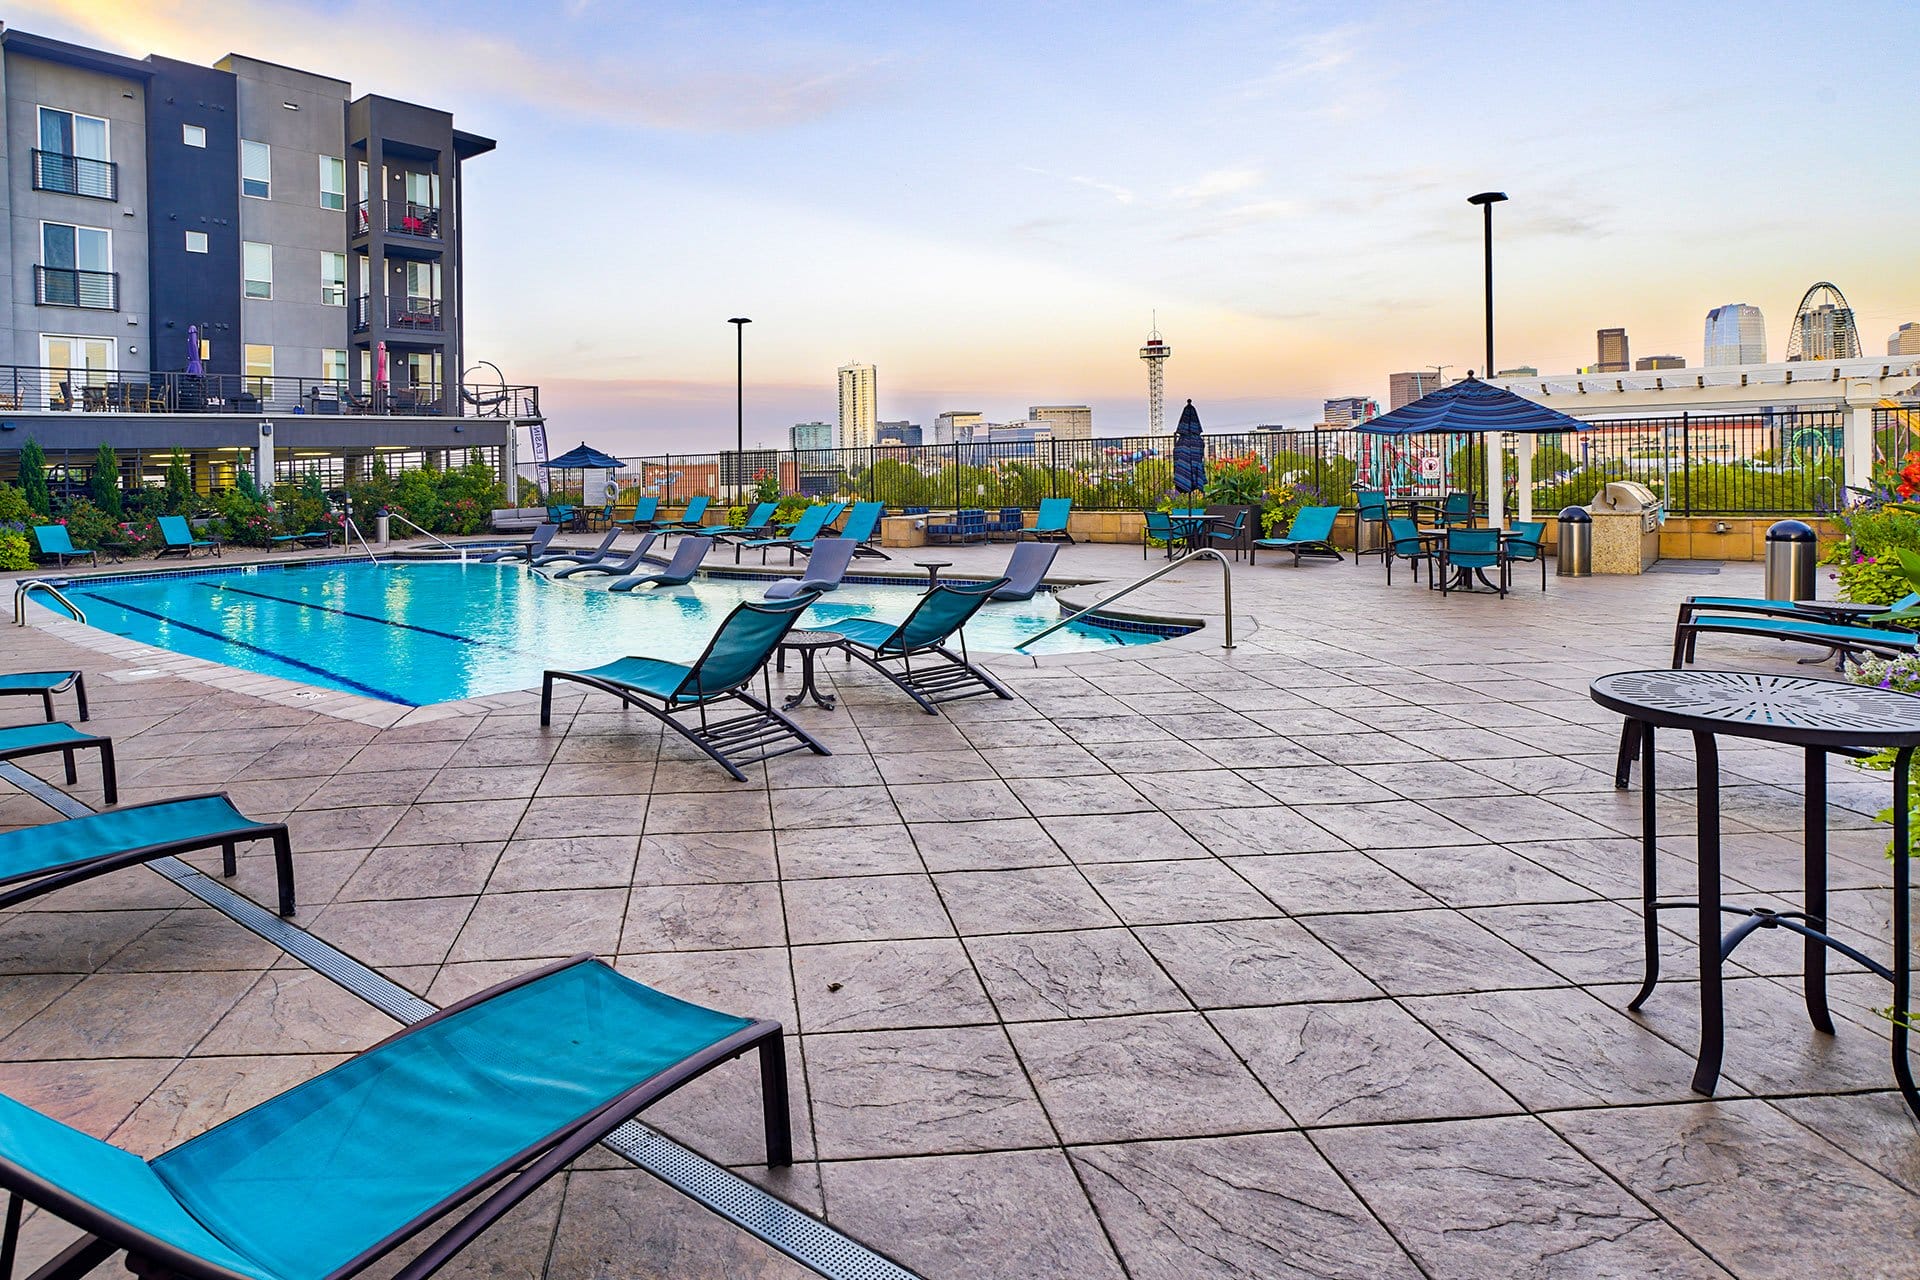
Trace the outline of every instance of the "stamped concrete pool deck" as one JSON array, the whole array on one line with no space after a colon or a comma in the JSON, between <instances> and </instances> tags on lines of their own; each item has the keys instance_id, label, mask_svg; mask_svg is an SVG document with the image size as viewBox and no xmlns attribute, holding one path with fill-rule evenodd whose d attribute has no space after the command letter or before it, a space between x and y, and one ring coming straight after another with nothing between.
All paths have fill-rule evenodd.
<instances>
[{"instance_id":1,"label":"stamped concrete pool deck","mask_svg":"<svg viewBox=\"0 0 1920 1280\"><path fill-rule=\"evenodd\" d=\"M1213 619L1189 640L1047 661L996 660L1015 700L970 699L930 718L863 668L825 663L841 706L796 714L835 754L772 760L738 785L642 714L567 692L544 731L531 694L381 726L194 678L148 651L75 645L53 624L6 630L0 668L85 668L98 731L116 739L124 803L223 789L248 815L292 824L303 928L437 1004L554 957L590 951L665 991L787 1026L797 1162L783 1171L760 1164L756 1070L735 1062L647 1113L648 1122L930 1278L1912 1276L1920 1263L1920 1131L1891 1087L1884 982L1835 957L1833 1037L1809 1028L1798 988L1799 940L1760 931L1729 961L1727 1057L1717 1098L1691 1093L1697 991L1688 913L1663 918L1668 980L1637 1015L1624 1011L1640 977L1638 794L1611 785L1618 724L1586 695L1596 674L1666 664L1676 603L1688 593L1758 594L1758 566L1698 564L1636 578L1518 579L1511 597L1440 595L1369 563L1291 565L1235 566L1238 647L1220 650L1218 569L1197 565L1140 593L1139 607ZM0 914L0 1090L142 1155L155 1153L385 1037L396 1024L151 871L135 868ZM486 1235L445 1274L467 1277L776 1277L804 1270L641 1172L596 1151ZM1729 892L1784 908L1799 886L1802 758L1791 749L1723 742ZM1835 928L1883 960L1889 949L1888 779L1841 762L1831 767ZM1672 734L1663 740L1664 883L1681 893L1691 881L1692 769ZM1806 673L1782 647L1709 636L1699 665ZM1138 547L1065 547L1056 572L1119 582L1142 571ZM0 825L53 819L39 800L0 785ZM29 1262L62 1248L68 1230L37 1213L25 1233ZM270 904L271 859L249 853L235 884ZM1005 546L942 551L964 573L1003 564ZM0 725L37 720L37 703L4 699ZM75 797L100 806L98 775L84 759Z\"/></svg>"}]
</instances>

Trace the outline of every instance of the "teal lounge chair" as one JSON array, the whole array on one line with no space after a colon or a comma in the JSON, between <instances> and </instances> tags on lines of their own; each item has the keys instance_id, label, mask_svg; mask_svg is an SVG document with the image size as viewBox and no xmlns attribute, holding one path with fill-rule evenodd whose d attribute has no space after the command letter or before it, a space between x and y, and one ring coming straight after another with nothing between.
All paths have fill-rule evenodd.
<instances>
[{"instance_id":1,"label":"teal lounge chair","mask_svg":"<svg viewBox=\"0 0 1920 1280\"><path fill-rule=\"evenodd\" d=\"M589 564L606 560L613 554L612 549L617 539L626 531L624 527L610 527L604 533L601 543L591 551L575 550L557 553L549 552L536 556L531 562L532 567L537 568L558 563L574 563Z\"/></svg>"},{"instance_id":2,"label":"teal lounge chair","mask_svg":"<svg viewBox=\"0 0 1920 1280\"><path fill-rule=\"evenodd\" d=\"M962 628L1009 580L1001 578L987 582L963 584L941 583L925 593L904 620L895 625L871 619L844 619L824 628L846 637L848 654L869 665L913 698L928 715L938 714L936 703L987 694L1010 700L1013 695L969 660ZM947 645L957 637L961 648L957 654Z\"/></svg>"},{"instance_id":3,"label":"teal lounge chair","mask_svg":"<svg viewBox=\"0 0 1920 1280\"><path fill-rule=\"evenodd\" d=\"M558 580L582 574L608 574L623 577L642 567L646 556L653 543L662 536L663 531L655 530L645 534L640 543L623 559L617 562L609 559L574 565L558 570L550 575L552 579Z\"/></svg>"},{"instance_id":4,"label":"teal lounge chair","mask_svg":"<svg viewBox=\"0 0 1920 1280\"><path fill-rule=\"evenodd\" d=\"M1877 619L1884 614L1900 613L1920 608L1920 592L1912 592L1890 604L1870 610L1848 602L1792 601L1745 597L1690 596L1680 607L1680 621L1685 622L1697 612L1735 613L1858 625L1878 625Z\"/></svg>"},{"instance_id":5,"label":"teal lounge chair","mask_svg":"<svg viewBox=\"0 0 1920 1280\"><path fill-rule=\"evenodd\" d=\"M72 542L68 528L64 524L33 526L33 532L38 548L38 554L43 558L53 558L59 567L64 567L69 559L87 558L89 562L97 566L97 553L93 550L76 547Z\"/></svg>"},{"instance_id":6,"label":"teal lounge chair","mask_svg":"<svg viewBox=\"0 0 1920 1280\"><path fill-rule=\"evenodd\" d=\"M478 561L490 563L525 560L530 562L541 557L561 527L557 523L546 521L536 526L528 543L523 546L487 553L477 557Z\"/></svg>"},{"instance_id":7,"label":"teal lounge chair","mask_svg":"<svg viewBox=\"0 0 1920 1280\"><path fill-rule=\"evenodd\" d=\"M83 673L73 670L6 673L0 675L0 696L38 696L43 699L46 721L53 722L56 716L52 695L72 689L75 694L79 719L84 722L90 719Z\"/></svg>"},{"instance_id":8,"label":"teal lounge chair","mask_svg":"<svg viewBox=\"0 0 1920 1280\"><path fill-rule=\"evenodd\" d=\"M210 550L215 557L220 557L223 545L216 539L205 539L196 537L186 518L178 515L158 516L157 524L164 541L163 547L157 552L158 556L177 554L189 559L194 551L203 549Z\"/></svg>"},{"instance_id":9,"label":"teal lounge chair","mask_svg":"<svg viewBox=\"0 0 1920 1280\"><path fill-rule=\"evenodd\" d=\"M1811 616L1802 618L1743 615L1683 614L1675 629L1672 665L1676 669L1693 660L1698 636L1705 633L1743 634L1820 646L1843 656L1864 652L1890 658L1910 656L1920 651L1920 634L1896 628L1821 622Z\"/></svg>"},{"instance_id":10,"label":"teal lounge chair","mask_svg":"<svg viewBox=\"0 0 1920 1280\"><path fill-rule=\"evenodd\" d=\"M643 585L658 587L683 586L692 580L713 543L711 538L692 536L686 538L677 546L669 564L663 571L649 574L621 577L609 585L609 591L626 592Z\"/></svg>"},{"instance_id":11,"label":"teal lounge chair","mask_svg":"<svg viewBox=\"0 0 1920 1280\"><path fill-rule=\"evenodd\" d=\"M153 802L0 833L0 887L0 909L69 885L154 859L217 846L223 850L223 873L230 878L236 873L236 846L240 841L272 840L278 880L280 916L294 915L294 882L287 825L255 822L239 812L225 794L210 794Z\"/></svg>"},{"instance_id":12,"label":"teal lounge chair","mask_svg":"<svg viewBox=\"0 0 1920 1280\"><path fill-rule=\"evenodd\" d=\"M770 529L772 520L778 504L774 502L762 502L755 505L738 526L725 524L703 526L696 531L705 536L718 537L756 533Z\"/></svg>"},{"instance_id":13,"label":"teal lounge chair","mask_svg":"<svg viewBox=\"0 0 1920 1280\"><path fill-rule=\"evenodd\" d=\"M329 530L310 530L302 533L275 535L270 538L270 550L282 547L292 548L297 545L310 547L330 545L332 536Z\"/></svg>"},{"instance_id":14,"label":"teal lounge chair","mask_svg":"<svg viewBox=\"0 0 1920 1280\"><path fill-rule=\"evenodd\" d=\"M840 530L836 533L821 533L818 538L833 537L852 543L854 550L853 554L889 558L886 554L870 545L878 530L878 524L884 513L884 504L879 502L861 502L852 505ZM790 538L786 540L791 562L795 551L811 551L816 539Z\"/></svg>"},{"instance_id":15,"label":"teal lounge chair","mask_svg":"<svg viewBox=\"0 0 1920 1280\"><path fill-rule=\"evenodd\" d=\"M1047 498L1040 501L1035 524L1016 533L1016 541L1031 538L1038 540L1061 540L1073 545L1074 540L1067 529L1072 505L1072 498Z\"/></svg>"},{"instance_id":16,"label":"teal lounge chair","mask_svg":"<svg viewBox=\"0 0 1920 1280\"><path fill-rule=\"evenodd\" d=\"M764 598L772 600L793 598L804 593L822 594L837 589L857 550L856 546L847 539L821 536L812 543L808 560L799 577L784 579L771 585L764 594Z\"/></svg>"},{"instance_id":17,"label":"teal lounge chair","mask_svg":"<svg viewBox=\"0 0 1920 1280\"><path fill-rule=\"evenodd\" d=\"M550 725L554 681L576 682L612 695L658 719L694 744L738 781L748 780L739 766L802 750L828 756L830 751L771 706L770 682L764 670L778 644L817 597L808 593L788 601L741 603L725 618L700 656L690 665L644 657L627 657L584 671L548 670L543 675L540 724ZM710 717L710 709L728 700L744 703L749 712L724 718ZM756 673L763 679L763 698L755 698L748 690ZM697 711L698 725L683 723L676 715Z\"/></svg>"},{"instance_id":18,"label":"teal lounge chair","mask_svg":"<svg viewBox=\"0 0 1920 1280\"><path fill-rule=\"evenodd\" d=\"M1302 507L1296 514L1285 537L1254 539L1250 544L1250 564L1256 562L1258 548L1292 552L1296 567L1303 556L1329 557L1337 561L1345 559L1342 553L1332 546L1330 539L1340 510L1334 506Z\"/></svg>"},{"instance_id":19,"label":"teal lounge chair","mask_svg":"<svg viewBox=\"0 0 1920 1280\"><path fill-rule=\"evenodd\" d=\"M809 506L784 536L748 539L737 543L736 560L739 548L760 549L764 565L768 549L778 547L791 548L798 545L811 545L812 541L823 534L826 528L844 509L844 503L827 503Z\"/></svg>"},{"instance_id":20,"label":"teal lounge chair","mask_svg":"<svg viewBox=\"0 0 1920 1280\"><path fill-rule=\"evenodd\" d=\"M656 495L637 499L633 517L625 521L615 522L626 528L638 530L647 530L656 527L655 518L660 500Z\"/></svg>"},{"instance_id":21,"label":"teal lounge chair","mask_svg":"<svg viewBox=\"0 0 1920 1280\"><path fill-rule=\"evenodd\" d=\"M4 1253L10 1267L24 1200L81 1229L81 1238L36 1276L74 1280L124 1250L127 1271L152 1280L340 1280L376 1271L399 1280L423 1280L441 1270L494 1223L645 1108L725 1062L757 1050L768 1163L792 1163L781 1024L721 1013L662 994L583 954L521 975L430 1015L333 1068L147 1161L0 1095L0 1185L10 1192Z\"/></svg>"},{"instance_id":22,"label":"teal lounge chair","mask_svg":"<svg viewBox=\"0 0 1920 1280\"><path fill-rule=\"evenodd\" d=\"M706 511L710 504L710 498L706 496L695 496L689 500L680 519L661 523L660 528L677 533L696 531L706 516Z\"/></svg>"},{"instance_id":23,"label":"teal lounge chair","mask_svg":"<svg viewBox=\"0 0 1920 1280\"><path fill-rule=\"evenodd\" d=\"M75 751L85 749L99 751L105 801L110 805L117 803L117 776L111 739L82 732L62 722L0 728L0 761L58 752L64 757L65 779L69 785L77 783Z\"/></svg>"}]
</instances>

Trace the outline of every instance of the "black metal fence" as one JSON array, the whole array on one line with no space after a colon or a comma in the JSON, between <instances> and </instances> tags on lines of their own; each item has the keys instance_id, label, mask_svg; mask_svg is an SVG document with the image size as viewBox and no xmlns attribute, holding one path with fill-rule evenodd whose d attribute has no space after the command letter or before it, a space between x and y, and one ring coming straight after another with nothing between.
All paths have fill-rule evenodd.
<instances>
[{"instance_id":1,"label":"black metal fence","mask_svg":"<svg viewBox=\"0 0 1920 1280\"><path fill-rule=\"evenodd\" d=\"M669 454L627 458L615 479L626 501L645 493L673 502L699 494L730 497L763 476L772 478L782 493L885 502L890 508L1035 507L1043 498L1070 497L1083 510L1154 508L1172 492L1172 437L1125 437L1091 440L1011 441L714 454ZM1827 510L1839 503L1843 482L1842 442L1845 410L1827 409L1602 420L1577 433L1535 437L1530 482L1537 514L1589 502L1610 479L1645 483L1676 514L1785 514ZM1258 483L1269 495L1289 488L1308 500L1351 505L1356 485L1401 494L1433 494L1462 488L1485 499L1485 439L1461 435L1390 437L1349 430L1251 431L1205 437L1209 475L1260 468ZM1882 410L1876 450L1885 456L1891 434L1908 415ZM1516 453L1506 459L1506 510L1516 510L1520 479ZM524 478L543 480L523 461Z\"/></svg>"},{"instance_id":2,"label":"black metal fence","mask_svg":"<svg viewBox=\"0 0 1920 1280\"><path fill-rule=\"evenodd\" d=\"M409 416L507 417L525 420L541 418L538 386L457 385L451 401L439 386L377 386L356 392L346 380L268 376L200 375L181 373L0 366L0 413L68 412L234 414L286 413Z\"/></svg>"}]
</instances>

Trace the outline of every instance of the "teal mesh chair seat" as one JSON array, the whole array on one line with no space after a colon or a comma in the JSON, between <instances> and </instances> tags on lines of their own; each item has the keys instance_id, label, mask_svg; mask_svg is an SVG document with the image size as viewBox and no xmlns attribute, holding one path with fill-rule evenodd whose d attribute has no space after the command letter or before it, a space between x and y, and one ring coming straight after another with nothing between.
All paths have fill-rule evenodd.
<instances>
[{"instance_id":1,"label":"teal mesh chair seat","mask_svg":"<svg viewBox=\"0 0 1920 1280\"><path fill-rule=\"evenodd\" d=\"M555 681L575 682L610 694L656 718L695 745L739 781L747 780L739 766L800 750L829 755L826 748L771 706L771 692L765 669L776 648L801 615L819 596L806 592L790 600L742 602L723 621L701 655L690 665L638 656L628 657L587 670L548 670L543 674L540 725L550 725ZM710 718L708 709L730 700L746 705L748 712L723 718ZM747 689L755 675L761 676L767 692L756 699ZM682 711L697 711L698 724L688 724L675 717Z\"/></svg>"},{"instance_id":2,"label":"teal mesh chair seat","mask_svg":"<svg viewBox=\"0 0 1920 1280\"><path fill-rule=\"evenodd\" d=\"M828 524L844 510L844 504L831 503L810 505L784 536L748 539L738 544L743 547L762 549L764 564L766 551L774 547L789 547L800 544L808 544L821 535Z\"/></svg>"},{"instance_id":3,"label":"teal mesh chair seat","mask_svg":"<svg viewBox=\"0 0 1920 1280\"><path fill-rule=\"evenodd\" d=\"M698 529L700 522L704 519L711 500L706 496L695 496L686 505L679 520L670 522L668 527L679 529Z\"/></svg>"},{"instance_id":4,"label":"teal mesh chair seat","mask_svg":"<svg viewBox=\"0 0 1920 1280\"><path fill-rule=\"evenodd\" d=\"M1331 538L1340 508L1332 506L1302 507L1297 513L1284 537L1255 539L1251 544L1256 558L1258 548L1292 552L1296 567L1303 556L1311 555L1341 560L1345 557L1332 545Z\"/></svg>"},{"instance_id":5,"label":"teal mesh chair seat","mask_svg":"<svg viewBox=\"0 0 1920 1280\"><path fill-rule=\"evenodd\" d=\"M280 915L294 914L294 895L290 848L285 824L257 822L244 816L223 793L160 801L0 833L0 885L17 885L0 894L0 908L126 866L184 852L218 846L224 850L226 876L235 874L234 852L237 841L272 840L279 879Z\"/></svg>"},{"instance_id":6,"label":"teal mesh chair seat","mask_svg":"<svg viewBox=\"0 0 1920 1280\"><path fill-rule=\"evenodd\" d=\"M0 696L34 696L42 698L46 720L52 722L56 717L53 695L72 689L76 697L79 719L84 722L90 718L83 673L73 670L0 673Z\"/></svg>"},{"instance_id":7,"label":"teal mesh chair seat","mask_svg":"<svg viewBox=\"0 0 1920 1280\"><path fill-rule=\"evenodd\" d=\"M770 1164L791 1162L779 1026L689 1004L619 975L599 960L579 956L452 1006L326 1072L146 1162L0 1096L0 1179L18 1194L91 1228L105 1246L127 1249L143 1275L168 1267L188 1275L229 1273L266 1280L308 1280L356 1274L423 1232L481 1190L506 1181L506 1191L483 1199L397 1273L410 1278L432 1274L490 1222L639 1110L720 1063L758 1048L767 1088L763 1108Z\"/></svg>"},{"instance_id":8,"label":"teal mesh chair seat","mask_svg":"<svg viewBox=\"0 0 1920 1280\"><path fill-rule=\"evenodd\" d=\"M1540 568L1542 592L1547 588L1546 559L1543 548L1545 521L1514 521L1508 525L1508 536L1502 541L1502 550L1509 564L1518 563L1537 562Z\"/></svg>"},{"instance_id":9,"label":"teal mesh chair seat","mask_svg":"<svg viewBox=\"0 0 1920 1280\"><path fill-rule=\"evenodd\" d=\"M1920 608L1920 592L1912 592L1889 604L1870 611L1846 602L1769 600L1764 598L1691 596L1680 606L1680 618L1683 622L1701 610L1755 614L1795 619L1815 619L1824 621L1878 624L1883 614L1903 613Z\"/></svg>"},{"instance_id":10,"label":"teal mesh chair seat","mask_svg":"<svg viewBox=\"0 0 1920 1280\"><path fill-rule=\"evenodd\" d=\"M755 505L738 526L726 524L706 525L699 529L700 533L712 536L741 533L752 530L759 530L767 528L771 522L778 503L763 502Z\"/></svg>"},{"instance_id":11,"label":"teal mesh chair seat","mask_svg":"<svg viewBox=\"0 0 1920 1280\"><path fill-rule=\"evenodd\" d=\"M0 760L9 760L57 752L63 757L66 781L70 784L77 782L75 752L83 749L97 751L103 778L103 791L107 805L117 804L117 776L111 739L82 732L62 722L0 728Z\"/></svg>"},{"instance_id":12,"label":"teal mesh chair seat","mask_svg":"<svg viewBox=\"0 0 1920 1280\"><path fill-rule=\"evenodd\" d=\"M1501 553L1499 529L1459 529L1447 530L1442 552L1439 578L1443 595L1452 587L1470 587L1471 575L1491 568L1501 572L1497 589L1504 598L1506 563Z\"/></svg>"},{"instance_id":13,"label":"teal mesh chair seat","mask_svg":"<svg viewBox=\"0 0 1920 1280\"><path fill-rule=\"evenodd\" d=\"M1434 552L1420 536L1418 526L1412 518L1391 517L1386 521L1387 539L1383 546L1388 585L1390 585L1394 560L1406 560L1411 564L1416 584L1419 577L1419 568L1422 563L1428 564L1431 586Z\"/></svg>"},{"instance_id":14,"label":"teal mesh chair seat","mask_svg":"<svg viewBox=\"0 0 1920 1280\"><path fill-rule=\"evenodd\" d=\"M68 528L64 525L35 526L32 530L41 556L54 558L62 568L69 559L86 558L97 566L97 554L93 550L76 547L72 542Z\"/></svg>"},{"instance_id":15,"label":"teal mesh chair seat","mask_svg":"<svg viewBox=\"0 0 1920 1280\"><path fill-rule=\"evenodd\" d=\"M885 511L885 504L878 502L855 503L849 511L844 524L836 536L849 542L855 548L854 553L887 558L885 553L869 545L878 532L879 522ZM805 541L789 538L789 550L811 550L814 542L820 539Z\"/></svg>"},{"instance_id":16,"label":"teal mesh chair seat","mask_svg":"<svg viewBox=\"0 0 1920 1280\"><path fill-rule=\"evenodd\" d=\"M1074 540L1068 530L1072 498L1047 498L1041 500L1034 525L1016 532L1016 539L1058 539L1073 545Z\"/></svg>"},{"instance_id":17,"label":"teal mesh chair seat","mask_svg":"<svg viewBox=\"0 0 1920 1280\"><path fill-rule=\"evenodd\" d=\"M1435 524L1444 528L1464 527L1470 526L1473 522L1471 493L1466 491L1456 491L1445 495L1440 508L1435 517Z\"/></svg>"},{"instance_id":18,"label":"teal mesh chair seat","mask_svg":"<svg viewBox=\"0 0 1920 1280\"><path fill-rule=\"evenodd\" d=\"M1822 646L1842 654L1866 652L1888 657L1902 657L1920 652L1920 634L1895 628L1822 622L1810 617L1775 617L1744 615L1683 615L1675 631L1673 665L1676 669L1694 657L1697 638L1701 633L1747 634Z\"/></svg>"},{"instance_id":19,"label":"teal mesh chair seat","mask_svg":"<svg viewBox=\"0 0 1920 1280\"><path fill-rule=\"evenodd\" d=\"M916 701L929 714L938 714L936 703L991 693L1005 700L1013 696L993 678L970 661L962 628L1009 580L1003 577L987 582L962 584L942 583L925 592L905 619L895 625L871 619L839 619L828 628L846 638L848 652L886 677ZM957 639L960 647L956 654L948 643Z\"/></svg>"},{"instance_id":20,"label":"teal mesh chair seat","mask_svg":"<svg viewBox=\"0 0 1920 1280\"><path fill-rule=\"evenodd\" d=\"M186 518L178 515L159 516L156 522L165 543L158 554L163 555L175 553L187 556L197 549L212 549L217 555L221 544L216 540L198 538L194 534Z\"/></svg>"},{"instance_id":21,"label":"teal mesh chair seat","mask_svg":"<svg viewBox=\"0 0 1920 1280\"><path fill-rule=\"evenodd\" d=\"M654 523L660 500L656 495L637 499L633 516L620 524L637 529L651 527Z\"/></svg>"}]
</instances>

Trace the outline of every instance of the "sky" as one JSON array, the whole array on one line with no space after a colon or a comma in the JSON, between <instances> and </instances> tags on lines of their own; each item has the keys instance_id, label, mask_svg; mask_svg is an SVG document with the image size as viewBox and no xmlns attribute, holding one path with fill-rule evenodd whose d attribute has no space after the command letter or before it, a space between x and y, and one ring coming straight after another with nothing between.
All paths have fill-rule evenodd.
<instances>
[{"instance_id":1,"label":"sky","mask_svg":"<svg viewBox=\"0 0 1920 1280\"><path fill-rule=\"evenodd\" d=\"M1492 188L1511 196L1495 209L1496 363L1562 373L1594 361L1596 328L1626 326L1634 356L1673 353L1698 364L1706 309L1742 300L1765 311L1771 358L1780 360L1795 303L1815 280L1835 281L1856 310L1870 355L1901 322L1920 320L1911 2L1769 3L1159 3L690 4L409 0L403 17L384 0L28 0L6 10L9 26L125 52L210 62L232 50L350 79L356 90L426 102L500 145L465 168L466 346L519 382L539 383L556 448L583 438L614 452L715 450L734 437L735 315L753 318L745 337L746 443L783 443L792 422L836 419L836 367L856 360L877 366L880 416L925 424L947 408L1017 420L1035 403L1090 403L1100 435L1144 430L1147 376L1137 353L1154 319L1175 353L1165 368L1169 412L1191 397L1208 430L1315 422L1326 396L1386 396L1390 371L1446 365L1453 377L1483 364L1481 221L1465 196Z\"/></svg>"}]
</instances>

